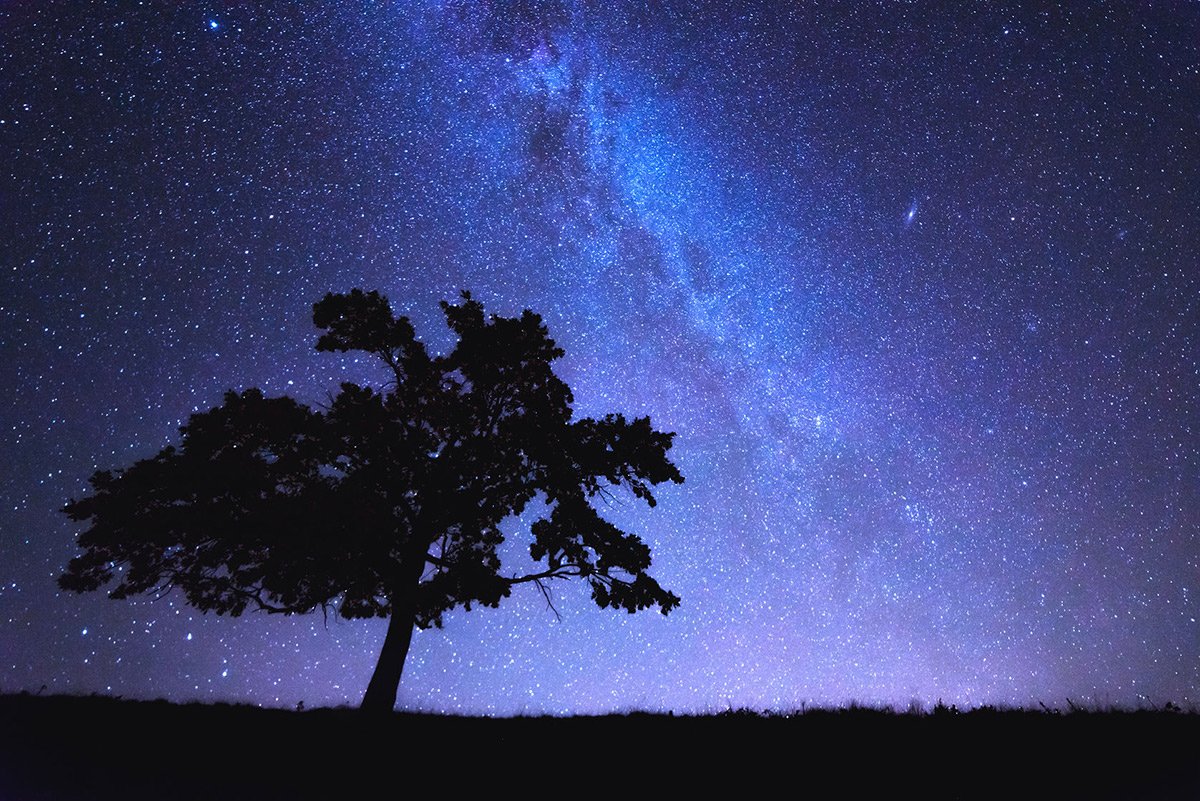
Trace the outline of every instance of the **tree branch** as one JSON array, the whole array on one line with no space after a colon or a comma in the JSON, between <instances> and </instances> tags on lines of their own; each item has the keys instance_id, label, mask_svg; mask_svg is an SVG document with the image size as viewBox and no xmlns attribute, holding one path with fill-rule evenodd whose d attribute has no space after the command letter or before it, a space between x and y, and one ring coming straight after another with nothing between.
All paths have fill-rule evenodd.
<instances>
[{"instance_id":1,"label":"tree branch","mask_svg":"<svg viewBox=\"0 0 1200 801\"><path fill-rule=\"evenodd\" d=\"M557 620L561 623L562 619L561 615L553 604L549 587L545 585L542 580L537 580L533 582L537 587L543 596L549 609L555 614Z\"/></svg>"},{"instance_id":2,"label":"tree branch","mask_svg":"<svg viewBox=\"0 0 1200 801\"><path fill-rule=\"evenodd\" d=\"M382 349L376 352L376 353L387 365L392 371L395 377L395 386L398 388L402 386L404 377L401 366L391 351L386 349Z\"/></svg>"},{"instance_id":3,"label":"tree branch","mask_svg":"<svg viewBox=\"0 0 1200 801\"><path fill-rule=\"evenodd\" d=\"M558 568L554 568L538 573L517 577L500 577L510 585L533 582L538 582L544 579L577 577L584 574L580 566L575 564L569 564ZM574 572L568 572L569 569L574 569Z\"/></svg>"}]
</instances>

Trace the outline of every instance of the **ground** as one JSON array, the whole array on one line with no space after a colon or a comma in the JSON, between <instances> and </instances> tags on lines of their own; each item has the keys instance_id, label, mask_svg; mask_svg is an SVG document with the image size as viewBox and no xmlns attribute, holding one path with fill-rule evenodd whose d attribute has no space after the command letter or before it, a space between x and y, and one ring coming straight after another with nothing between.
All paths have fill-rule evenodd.
<instances>
[{"instance_id":1,"label":"ground","mask_svg":"<svg viewBox=\"0 0 1200 801\"><path fill-rule=\"evenodd\" d=\"M944 709L919 715L855 709L769 716L738 712L702 717L636 714L583 718L468 718L399 714L371 718L349 709L284 710L225 705L186 705L96 697L0 696L0 799L16 801L250 799L399 797L434 790L454 796L467 792L557 796L597 790L607 796L674 796L694 790L737 792L741 796L776 795L856 798L912 791L917 798L1067 798L1149 799L1200 798L1200 715L1174 710L1042 712Z\"/></svg>"}]
</instances>

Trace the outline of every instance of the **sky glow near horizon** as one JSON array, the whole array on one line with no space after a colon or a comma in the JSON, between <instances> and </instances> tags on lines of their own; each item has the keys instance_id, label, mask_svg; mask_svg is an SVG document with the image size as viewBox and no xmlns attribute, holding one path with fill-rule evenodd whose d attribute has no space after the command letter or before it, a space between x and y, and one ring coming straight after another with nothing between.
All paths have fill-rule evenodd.
<instances>
[{"instance_id":1,"label":"sky glow near horizon","mask_svg":"<svg viewBox=\"0 0 1200 801\"><path fill-rule=\"evenodd\" d=\"M358 703L382 641L382 622L198 614L176 598L130 602L58 593L53 580L74 552L72 524L56 511L96 469L122 467L167 445L189 413L219 404L224 389L254 386L316 404L342 380L380 381L372 365L313 351L311 304L329 291L377 287L440 350L449 343L436 303L469 288L492 313L540 312L567 356L557 364L581 415L639 414L677 435L672 455L688 481L663 488L653 511L627 497L604 512L652 545L655 577L683 601L669 617L597 610L581 584L555 586L559 621L534 589L416 636L399 696L404 708L486 713L770 708L859 703L1200 703L1197 299L1200 295L1200 8L1123 6L1045 11L1020 4L684 4L441 2L299 4L268 14L238 3L82 12L66 3L10 4L0 10L1 346L0 444L11 466L0 492L0 688L306 705ZM527 544L513 520L505 565L519 566Z\"/></svg>"}]
</instances>

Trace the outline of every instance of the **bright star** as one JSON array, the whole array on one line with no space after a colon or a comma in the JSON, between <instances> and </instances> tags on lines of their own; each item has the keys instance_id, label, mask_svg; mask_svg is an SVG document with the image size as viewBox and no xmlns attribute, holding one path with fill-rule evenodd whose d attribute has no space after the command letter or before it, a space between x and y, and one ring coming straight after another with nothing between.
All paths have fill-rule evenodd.
<instances>
[{"instance_id":1,"label":"bright star","mask_svg":"<svg viewBox=\"0 0 1200 801\"><path fill-rule=\"evenodd\" d=\"M208 27L212 30L217 30L219 27L219 23L214 19L210 19L208 22Z\"/></svg>"}]
</instances>

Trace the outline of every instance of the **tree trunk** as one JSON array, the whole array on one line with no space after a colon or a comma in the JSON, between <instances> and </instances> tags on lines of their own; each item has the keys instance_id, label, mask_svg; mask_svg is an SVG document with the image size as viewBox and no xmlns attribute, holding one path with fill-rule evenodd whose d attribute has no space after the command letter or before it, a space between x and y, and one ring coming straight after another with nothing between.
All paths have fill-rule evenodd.
<instances>
[{"instance_id":1,"label":"tree trunk","mask_svg":"<svg viewBox=\"0 0 1200 801\"><path fill-rule=\"evenodd\" d=\"M399 593L393 600L392 609L384 642L378 661L360 707L364 711L380 713L391 712L395 706L398 688L414 629L414 606L409 593Z\"/></svg>"}]
</instances>

